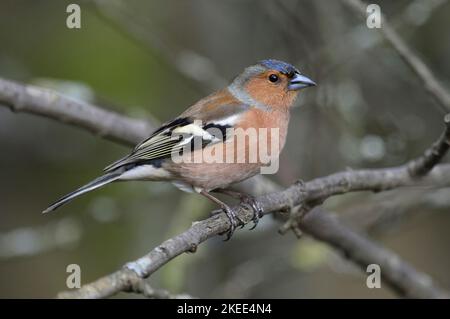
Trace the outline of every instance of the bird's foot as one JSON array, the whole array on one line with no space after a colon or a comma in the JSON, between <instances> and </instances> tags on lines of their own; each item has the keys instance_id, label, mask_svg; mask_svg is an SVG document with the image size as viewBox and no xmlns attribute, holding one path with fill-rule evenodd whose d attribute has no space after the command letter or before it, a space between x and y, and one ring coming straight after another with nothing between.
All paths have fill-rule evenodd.
<instances>
[{"instance_id":1,"label":"bird's foot","mask_svg":"<svg viewBox=\"0 0 450 319\"><path fill-rule=\"evenodd\" d=\"M217 209L210 212L210 217L211 217L215 216L224 212L224 210L222 209Z\"/></svg>"},{"instance_id":2,"label":"bird's foot","mask_svg":"<svg viewBox=\"0 0 450 319\"><path fill-rule=\"evenodd\" d=\"M245 224L228 205L223 202L210 194L210 193L202 189L199 193L220 206L222 211L226 214L228 218L230 223L230 227L228 231L227 232L227 236L225 240L226 241L228 241L232 236L237 226L241 226L241 229ZM211 214L212 216L217 215L217 211L213 211Z\"/></svg>"},{"instance_id":3,"label":"bird's foot","mask_svg":"<svg viewBox=\"0 0 450 319\"><path fill-rule=\"evenodd\" d=\"M262 216L263 210L260 204L253 196L243 193L232 190L226 189L219 189L214 191L225 194L231 196L231 197L239 199L241 203L247 206L251 209L253 210L254 214L252 218L253 223L254 223L250 230L253 230L257 225L261 216ZM244 226L242 223L242 227Z\"/></svg>"},{"instance_id":4,"label":"bird's foot","mask_svg":"<svg viewBox=\"0 0 450 319\"><path fill-rule=\"evenodd\" d=\"M226 214L228 218L230 223L230 227L226 234L228 235L224 241L226 241L230 240L230 239L234 233L235 229L239 226L243 227L245 224L236 214L229 206L225 205L222 206L222 211Z\"/></svg>"},{"instance_id":5,"label":"bird's foot","mask_svg":"<svg viewBox=\"0 0 450 319\"><path fill-rule=\"evenodd\" d=\"M260 219L262 216L263 210L260 203L253 197L249 195L242 195L241 199L242 203L247 205L253 210L254 214L252 218L253 226L249 229L251 230L255 229L258 224Z\"/></svg>"}]
</instances>

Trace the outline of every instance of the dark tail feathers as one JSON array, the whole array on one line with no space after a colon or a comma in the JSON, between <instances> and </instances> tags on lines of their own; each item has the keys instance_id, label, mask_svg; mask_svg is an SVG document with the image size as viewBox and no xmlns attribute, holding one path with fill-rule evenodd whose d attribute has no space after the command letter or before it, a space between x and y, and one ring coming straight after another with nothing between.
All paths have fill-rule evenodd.
<instances>
[{"instance_id":1,"label":"dark tail feathers","mask_svg":"<svg viewBox=\"0 0 450 319\"><path fill-rule=\"evenodd\" d=\"M42 212L44 213L48 213L55 210L59 207L67 203L77 197L83 194L103 186L119 178L122 173L115 172L117 173L110 173L102 176L81 187L74 191L68 194L61 198Z\"/></svg>"}]
</instances>

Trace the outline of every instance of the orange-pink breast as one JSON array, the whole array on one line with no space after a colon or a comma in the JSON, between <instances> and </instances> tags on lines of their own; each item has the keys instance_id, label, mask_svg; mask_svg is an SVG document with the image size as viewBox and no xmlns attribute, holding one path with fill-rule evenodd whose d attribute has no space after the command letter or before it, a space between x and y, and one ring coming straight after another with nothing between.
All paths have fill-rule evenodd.
<instances>
[{"instance_id":1,"label":"orange-pink breast","mask_svg":"<svg viewBox=\"0 0 450 319\"><path fill-rule=\"evenodd\" d=\"M214 144L203 149L193 152L190 158L191 163L168 164L165 168L180 180L195 187L210 190L217 188L224 188L231 184L242 181L259 173L261 166L267 165L267 157L278 156L285 143L289 118L289 113L279 110L267 111L255 108L245 114L237 126L234 136L225 143ZM240 132L245 133L239 137Z\"/></svg>"}]
</instances>

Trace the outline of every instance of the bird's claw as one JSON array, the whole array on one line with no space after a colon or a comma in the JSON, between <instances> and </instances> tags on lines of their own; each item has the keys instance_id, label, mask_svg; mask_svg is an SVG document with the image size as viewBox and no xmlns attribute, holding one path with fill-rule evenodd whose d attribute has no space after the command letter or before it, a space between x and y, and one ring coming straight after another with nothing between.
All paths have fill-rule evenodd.
<instances>
[{"instance_id":1,"label":"bird's claw","mask_svg":"<svg viewBox=\"0 0 450 319\"><path fill-rule=\"evenodd\" d=\"M260 204L254 197L250 196L246 196L242 199L243 203L247 205L253 210L254 214L252 218L253 226L249 229L251 230L255 229L258 224L263 212L263 210Z\"/></svg>"},{"instance_id":2,"label":"bird's claw","mask_svg":"<svg viewBox=\"0 0 450 319\"><path fill-rule=\"evenodd\" d=\"M228 217L230 223L230 227L227 233L226 239L223 241L229 241L232 236L233 235L236 228L236 227L241 226L241 229L245 224L235 213L230 207L226 206L225 205L222 209Z\"/></svg>"},{"instance_id":3,"label":"bird's claw","mask_svg":"<svg viewBox=\"0 0 450 319\"><path fill-rule=\"evenodd\" d=\"M224 212L224 210L222 209L217 209L210 212L210 217L212 217Z\"/></svg>"}]
</instances>

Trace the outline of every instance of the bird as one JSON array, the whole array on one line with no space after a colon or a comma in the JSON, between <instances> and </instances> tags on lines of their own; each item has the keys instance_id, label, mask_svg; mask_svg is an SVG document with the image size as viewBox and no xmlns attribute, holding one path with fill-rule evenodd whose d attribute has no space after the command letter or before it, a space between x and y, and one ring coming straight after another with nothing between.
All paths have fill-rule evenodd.
<instances>
[{"instance_id":1,"label":"bird","mask_svg":"<svg viewBox=\"0 0 450 319\"><path fill-rule=\"evenodd\" d=\"M262 167L267 166L268 162L263 162L259 156L254 157L255 149L276 140L279 147L268 147L271 160L279 155L285 143L290 115L290 110L302 89L317 85L316 83L289 63L274 59L264 59L246 68L243 72L234 78L228 86L198 101L175 118L164 123L146 139L141 142L126 156L104 168L104 174L72 192L62 197L42 212L47 213L53 211L77 197L113 182L134 180L149 181L164 181L171 182L181 190L202 195L218 205L228 218L230 223L226 240L230 239L236 227L243 224L231 207L211 193L222 193L238 199L252 208L254 212L253 223L255 228L262 212L258 202L250 195L231 190L230 186L260 173ZM268 140L260 144L262 138L257 134L255 138L244 139L245 143L236 143L239 135L235 132L253 130L260 132L270 130ZM223 159L227 154L226 161L206 161L202 156L211 155ZM253 156L253 161L248 160Z\"/></svg>"}]
</instances>

